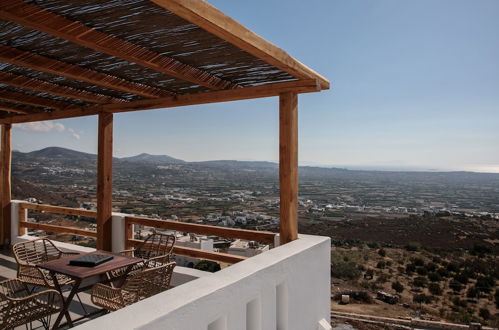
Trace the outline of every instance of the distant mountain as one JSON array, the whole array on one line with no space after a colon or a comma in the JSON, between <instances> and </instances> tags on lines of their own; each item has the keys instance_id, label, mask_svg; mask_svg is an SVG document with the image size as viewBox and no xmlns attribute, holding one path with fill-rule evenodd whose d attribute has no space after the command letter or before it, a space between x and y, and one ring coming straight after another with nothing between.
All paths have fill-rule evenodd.
<instances>
[{"instance_id":1,"label":"distant mountain","mask_svg":"<svg viewBox=\"0 0 499 330\"><path fill-rule=\"evenodd\" d=\"M177 159L167 155L153 155L145 153L140 154L135 156L120 158L120 160L124 161L140 163L149 163L162 164L160 163L169 164L178 164L185 163L185 161L183 160Z\"/></svg>"},{"instance_id":2,"label":"distant mountain","mask_svg":"<svg viewBox=\"0 0 499 330\"><path fill-rule=\"evenodd\" d=\"M48 147L43 149L26 153L24 153L25 156L39 158L62 159L69 159L76 160L76 159L95 160L96 159L96 155L59 147Z\"/></svg>"}]
</instances>

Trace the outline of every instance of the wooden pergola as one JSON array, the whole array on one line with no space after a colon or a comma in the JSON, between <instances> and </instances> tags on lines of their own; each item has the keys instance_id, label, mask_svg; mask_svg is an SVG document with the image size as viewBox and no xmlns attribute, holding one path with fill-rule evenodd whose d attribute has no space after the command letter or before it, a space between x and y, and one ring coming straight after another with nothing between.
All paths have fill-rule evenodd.
<instances>
[{"instance_id":1,"label":"wooden pergola","mask_svg":"<svg viewBox=\"0 0 499 330\"><path fill-rule=\"evenodd\" d=\"M11 163L11 132L12 124L98 115L97 248L111 250L113 118L114 113L279 96L279 122L280 236L282 245L297 238L298 159L297 94L315 92L330 88L328 80L202 0L43 0L1 0L0 5L1 33L0 42L0 122L2 126L1 143L1 244L10 245Z\"/></svg>"}]
</instances>

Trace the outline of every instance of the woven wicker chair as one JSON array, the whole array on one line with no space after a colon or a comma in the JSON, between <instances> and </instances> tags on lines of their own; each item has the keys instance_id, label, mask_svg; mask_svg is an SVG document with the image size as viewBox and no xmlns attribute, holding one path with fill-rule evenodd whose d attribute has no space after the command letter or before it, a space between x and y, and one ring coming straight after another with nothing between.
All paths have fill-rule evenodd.
<instances>
[{"instance_id":1,"label":"woven wicker chair","mask_svg":"<svg viewBox=\"0 0 499 330\"><path fill-rule=\"evenodd\" d=\"M93 286L92 291L91 299L94 304L103 308L109 311L114 311L122 308L166 290L169 288L174 268L176 264L175 261L155 268L147 268L141 271L135 272L131 275L128 275L123 285L119 288L115 288L100 283Z\"/></svg>"},{"instance_id":2,"label":"woven wicker chair","mask_svg":"<svg viewBox=\"0 0 499 330\"><path fill-rule=\"evenodd\" d=\"M50 324L44 318L58 312L62 309L62 298L56 290L46 290L34 294L30 294L25 283L17 279L11 279L0 282L0 329L9 329L38 320L41 320L46 330Z\"/></svg>"},{"instance_id":3,"label":"woven wicker chair","mask_svg":"<svg viewBox=\"0 0 499 330\"><path fill-rule=\"evenodd\" d=\"M64 252L56 247L52 241L43 238L25 242L20 242L12 246L13 252L18 265L17 278L28 284L36 286L51 288L55 287L53 280L48 271L38 268L37 265L48 261L71 255L76 255L79 253ZM57 274L57 280L61 286L67 285L73 282L70 278L61 274Z\"/></svg>"},{"instance_id":4,"label":"woven wicker chair","mask_svg":"<svg viewBox=\"0 0 499 330\"><path fill-rule=\"evenodd\" d=\"M148 268L154 268L173 261L173 257L172 253L176 238L174 235L166 234L153 231L153 233L146 238L138 247L134 249L124 250L119 253L122 255L144 259L144 261L133 266L131 271L128 273L133 273ZM111 277L116 278L124 275L126 268L120 269L110 272Z\"/></svg>"}]
</instances>

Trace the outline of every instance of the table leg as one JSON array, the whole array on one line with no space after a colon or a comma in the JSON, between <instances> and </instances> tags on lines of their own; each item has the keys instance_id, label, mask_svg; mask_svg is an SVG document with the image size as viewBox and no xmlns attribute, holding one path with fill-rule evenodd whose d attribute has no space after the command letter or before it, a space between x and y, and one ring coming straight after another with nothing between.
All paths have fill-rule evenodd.
<instances>
[{"instance_id":1,"label":"table leg","mask_svg":"<svg viewBox=\"0 0 499 330\"><path fill-rule=\"evenodd\" d=\"M57 329L59 326L63 316L66 316L67 323L71 328L73 325L69 312L69 308L73 298L75 294L76 294L81 283L81 280L76 280L72 287L72 288L68 296L65 300L62 291L62 289L57 279L55 272L50 272L56 289L58 290L62 297L64 302L62 309L53 325L52 329Z\"/></svg>"}]
</instances>

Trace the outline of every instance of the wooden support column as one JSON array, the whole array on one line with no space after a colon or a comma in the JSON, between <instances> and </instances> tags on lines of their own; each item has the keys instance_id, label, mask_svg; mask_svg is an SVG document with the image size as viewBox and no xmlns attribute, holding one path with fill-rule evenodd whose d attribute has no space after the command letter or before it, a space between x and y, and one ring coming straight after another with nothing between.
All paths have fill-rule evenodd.
<instances>
[{"instance_id":1,"label":"wooden support column","mask_svg":"<svg viewBox=\"0 0 499 330\"><path fill-rule=\"evenodd\" d=\"M11 149L11 131L12 127L11 124L3 124L1 132L1 159L0 178L1 195L0 200L1 208L0 212L2 221L1 224L1 240L0 244L4 246L10 245L11 241L11 160L12 156Z\"/></svg>"},{"instance_id":2,"label":"wooden support column","mask_svg":"<svg viewBox=\"0 0 499 330\"><path fill-rule=\"evenodd\" d=\"M97 182L97 249L111 251L112 245L112 180L113 136L113 113L100 113L98 124L98 137Z\"/></svg>"},{"instance_id":3,"label":"wooden support column","mask_svg":"<svg viewBox=\"0 0 499 330\"><path fill-rule=\"evenodd\" d=\"M280 245L285 244L298 238L298 219L297 215L298 199L298 107L297 109L298 99L297 94L293 92L280 93L279 110L279 135L280 139L279 144L279 169L280 191Z\"/></svg>"}]
</instances>

